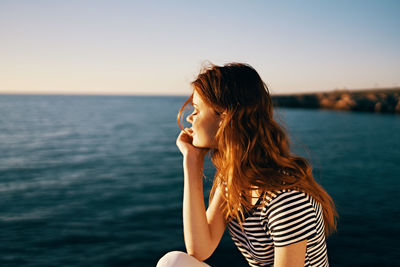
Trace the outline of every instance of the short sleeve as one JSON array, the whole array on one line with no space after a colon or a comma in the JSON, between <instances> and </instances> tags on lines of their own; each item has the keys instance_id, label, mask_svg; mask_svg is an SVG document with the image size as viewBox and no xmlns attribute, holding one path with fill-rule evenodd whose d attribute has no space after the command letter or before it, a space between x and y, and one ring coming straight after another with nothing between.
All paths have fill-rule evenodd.
<instances>
[{"instance_id":1,"label":"short sleeve","mask_svg":"<svg viewBox=\"0 0 400 267\"><path fill-rule=\"evenodd\" d=\"M274 246L279 247L285 246L314 237L317 233L317 221L316 212L310 200L309 196L302 192L296 191L287 191L280 194L269 203L267 213L266 211L267 226L274 244Z\"/></svg>"}]
</instances>

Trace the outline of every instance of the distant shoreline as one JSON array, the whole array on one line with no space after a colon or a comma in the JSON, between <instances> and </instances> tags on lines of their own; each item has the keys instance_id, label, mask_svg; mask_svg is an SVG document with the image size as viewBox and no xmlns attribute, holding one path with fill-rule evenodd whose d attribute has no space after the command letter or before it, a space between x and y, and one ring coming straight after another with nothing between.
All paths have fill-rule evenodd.
<instances>
[{"instance_id":1,"label":"distant shoreline","mask_svg":"<svg viewBox=\"0 0 400 267\"><path fill-rule=\"evenodd\" d=\"M325 109L340 110L372 112L389 113L400 114L400 87L394 87L396 88L380 89L369 89L347 90L347 89L325 92L305 93L281 95L271 95L272 99L274 105L280 107L287 107L306 108Z\"/></svg>"},{"instance_id":2,"label":"distant shoreline","mask_svg":"<svg viewBox=\"0 0 400 267\"><path fill-rule=\"evenodd\" d=\"M343 89L331 91L323 91L281 94L271 94L272 101L274 105L279 107L298 108L323 109L372 112L400 114L400 87L394 87L392 88L358 89ZM0 92L0 95L12 95L51 96L90 96L121 97L126 96L133 97L189 97L189 95L159 94L94 94L42 93L10 93Z\"/></svg>"}]
</instances>

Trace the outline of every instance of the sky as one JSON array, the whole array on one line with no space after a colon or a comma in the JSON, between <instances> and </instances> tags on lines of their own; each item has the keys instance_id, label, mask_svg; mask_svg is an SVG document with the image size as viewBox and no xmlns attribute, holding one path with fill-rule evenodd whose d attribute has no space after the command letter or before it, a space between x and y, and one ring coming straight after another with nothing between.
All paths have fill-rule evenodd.
<instances>
[{"instance_id":1,"label":"sky","mask_svg":"<svg viewBox=\"0 0 400 267\"><path fill-rule=\"evenodd\" d=\"M6 1L0 0L0 93L23 94L91 94L142 95L188 95L191 91L190 82L195 79L202 66L208 62L219 65L231 62L240 62L249 64L257 70L272 94L280 94L351 89L400 87L400 1L379 0L291 1L222 1L119 1L54 1Z\"/></svg>"}]
</instances>

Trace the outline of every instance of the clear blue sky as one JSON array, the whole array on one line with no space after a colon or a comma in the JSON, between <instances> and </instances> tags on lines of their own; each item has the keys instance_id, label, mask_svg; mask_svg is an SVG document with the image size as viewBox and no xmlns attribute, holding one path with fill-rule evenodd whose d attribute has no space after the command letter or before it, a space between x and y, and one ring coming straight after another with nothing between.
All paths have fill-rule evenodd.
<instances>
[{"instance_id":1,"label":"clear blue sky","mask_svg":"<svg viewBox=\"0 0 400 267\"><path fill-rule=\"evenodd\" d=\"M255 67L269 86L272 93L283 93L332 90L336 88L346 88L350 89L400 86L400 1L377 0L293 1L91 1L0 1L0 93L69 93L92 94L189 94L191 89L189 83L197 74L203 61L208 60L215 64L224 64L232 61L245 62Z\"/></svg>"}]
</instances>

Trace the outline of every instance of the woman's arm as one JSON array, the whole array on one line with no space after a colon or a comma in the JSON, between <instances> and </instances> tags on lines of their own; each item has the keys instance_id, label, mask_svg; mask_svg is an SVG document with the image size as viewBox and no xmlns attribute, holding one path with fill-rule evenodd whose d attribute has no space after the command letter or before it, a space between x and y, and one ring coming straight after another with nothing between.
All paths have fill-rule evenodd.
<instances>
[{"instance_id":1,"label":"woman's arm","mask_svg":"<svg viewBox=\"0 0 400 267\"><path fill-rule=\"evenodd\" d=\"M195 147L192 144L193 138L184 131L181 131L176 141L176 144L182 153L183 157L184 185L183 196L183 231L185 240L185 244L188 254L193 256L202 261L211 256L221 239L226 227L225 220L220 209L223 199L220 195L219 190L215 195L208 208L207 213L205 209L203 189L203 173L204 157L209 150Z\"/></svg>"},{"instance_id":2,"label":"woman's arm","mask_svg":"<svg viewBox=\"0 0 400 267\"><path fill-rule=\"evenodd\" d=\"M220 208L223 200L218 189L217 190L211 203L206 213L203 192L203 174L202 170L204 162L204 158L200 157L196 157L184 156L183 164L184 170L184 186L183 209L183 217L184 235L185 243L188 254L193 256L202 261L210 257L215 250L222 236L226 226L224 218Z\"/></svg>"},{"instance_id":3,"label":"woman's arm","mask_svg":"<svg viewBox=\"0 0 400 267\"><path fill-rule=\"evenodd\" d=\"M306 248L307 240L304 240L287 246L279 247L275 247L274 250L274 267L304 267Z\"/></svg>"}]
</instances>

